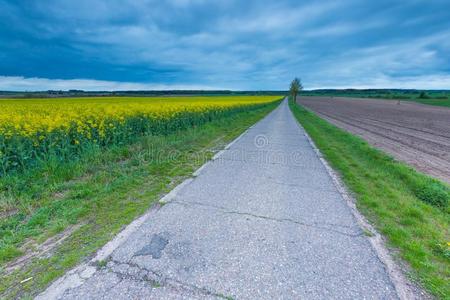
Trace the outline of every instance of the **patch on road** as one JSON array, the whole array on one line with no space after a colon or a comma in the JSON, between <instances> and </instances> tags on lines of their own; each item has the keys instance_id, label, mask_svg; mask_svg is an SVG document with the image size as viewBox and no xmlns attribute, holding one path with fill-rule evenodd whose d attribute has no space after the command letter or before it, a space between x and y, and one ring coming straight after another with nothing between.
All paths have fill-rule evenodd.
<instances>
[{"instance_id":1,"label":"patch on road","mask_svg":"<svg viewBox=\"0 0 450 300\"><path fill-rule=\"evenodd\" d=\"M151 239L150 243L146 245L140 250L136 252L134 256L146 256L151 255L153 259L157 259L161 258L162 254L162 252L169 242L169 240L164 236L167 236L166 232L161 234L154 234Z\"/></svg>"}]
</instances>

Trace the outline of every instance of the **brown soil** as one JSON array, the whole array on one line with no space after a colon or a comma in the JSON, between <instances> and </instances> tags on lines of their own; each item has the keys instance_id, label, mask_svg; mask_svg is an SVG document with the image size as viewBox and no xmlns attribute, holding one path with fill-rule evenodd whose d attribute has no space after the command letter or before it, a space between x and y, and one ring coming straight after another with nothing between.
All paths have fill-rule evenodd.
<instances>
[{"instance_id":1,"label":"brown soil","mask_svg":"<svg viewBox=\"0 0 450 300\"><path fill-rule=\"evenodd\" d=\"M335 125L350 132L360 136L372 145L387 152L397 159L405 162L423 172L450 183L450 109L443 107L438 107L403 101L398 105L396 100L375 100L352 98L314 97L299 97L298 102L304 106Z\"/></svg>"},{"instance_id":2,"label":"brown soil","mask_svg":"<svg viewBox=\"0 0 450 300\"><path fill-rule=\"evenodd\" d=\"M1 274L2 275L8 274L18 269L31 262L34 258L39 257L49 257L52 255L52 251L64 241L68 237L74 232L84 224L78 224L76 225L70 226L63 231L64 232L59 233L54 236L49 238L41 244L37 244L34 240L30 239L21 247L25 254L19 257L13 261L7 264L5 268L5 273Z\"/></svg>"}]
</instances>

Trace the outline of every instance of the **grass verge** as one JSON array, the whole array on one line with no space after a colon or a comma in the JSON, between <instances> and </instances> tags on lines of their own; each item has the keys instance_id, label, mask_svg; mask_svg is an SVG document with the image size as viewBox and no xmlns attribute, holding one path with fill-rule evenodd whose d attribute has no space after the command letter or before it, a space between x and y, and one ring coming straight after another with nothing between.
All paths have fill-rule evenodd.
<instances>
[{"instance_id":1,"label":"grass verge","mask_svg":"<svg viewBox=\"0 0 450 300\"><path fill-rule=\"evenodd\" d=\"M164 136L151 136L140 138L137 142L127 146L115 146L104 150L93 149L78 160L70 163L50 163L38 170L0 180L2 190L12 190L14 199L6 199L3 192L1 201L11 201L9 215L2 216L1 225L0 261L2 265L0 272L0 298L21 298L35 295L55 279L91 255L119 232L122 228L147 210L153 203L183 180L191 175L193 171L209 159L219 149L273 109L278 103L247 112L243 112L193 128ZM36 256L12 270L11 263L26 255Z\"/></svg>"},{"instance_id":2,"label":"grass verge","mask_svg":"<svg viewBox=\"0 0 450 300\"><path fill-rule=\"evenodd\" d=\"M332 167L338 172L346 185L355 196L358 208L375 226L387 239L389 246L397 250L396 255L408 263L410 267L409 276L420 283L435 296L446 299L450 293L450 286L449 281L450 273L449 214L448 206L442 206L428 203L422 198L435 188L439 190L440 198L444 192L448 204L449 190L448 186L416 171L404 164L396 161L384 153L372 147L362 139L346 132L334 126L290 100L290 107L297 119L309 134ZM434 187L429 188L430 184Z\"/></svg>"}]
</instances>

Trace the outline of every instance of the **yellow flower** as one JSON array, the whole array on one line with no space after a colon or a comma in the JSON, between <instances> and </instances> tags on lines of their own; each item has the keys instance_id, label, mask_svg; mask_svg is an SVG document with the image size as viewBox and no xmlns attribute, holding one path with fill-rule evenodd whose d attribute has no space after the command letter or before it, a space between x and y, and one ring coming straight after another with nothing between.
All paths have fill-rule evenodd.
<instances>
[{"instance_id":1,"label":"yellow flower","mask_svg":"<svg viewBox=\"0 0 450 300\"><path fill-rule=\"evenodd\" d=\"M213 111L217 112L239 107L267 103L279 99L281 96L228 96L224 97L181 97L177 98L161 97L107 97L48 99L0 99L0 136L7 138L18 136L31 139L34 137L34 143L39 143L46 139L50 133L56 132L69 133L75 133L89 140L94 140L98 142L107 137L106 135L117 130L131 118L145 121L145 119L157 121L162 123L185 113L193 113L199 115ZM79 145L80 141L77 138L74 143Z\"/></svg>"}]
</instances>

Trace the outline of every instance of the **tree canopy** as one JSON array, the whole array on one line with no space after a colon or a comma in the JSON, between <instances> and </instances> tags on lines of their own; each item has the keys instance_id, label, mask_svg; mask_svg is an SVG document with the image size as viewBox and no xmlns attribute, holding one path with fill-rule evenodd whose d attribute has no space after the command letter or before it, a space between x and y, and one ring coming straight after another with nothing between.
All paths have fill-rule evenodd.
<instances>
[{"instance_id":1,"label":"tree canopy","mask_svg":"<svg viewBox=\"0 0 450 300\"><path fill-rule=\"evenodd\" d=\"M298 94L303 88L301 81L301 79L297 78L296 78L291 82L290 87L290 94L293 96L294 100L295 100Z\"/></svg>"}]
</instances>

